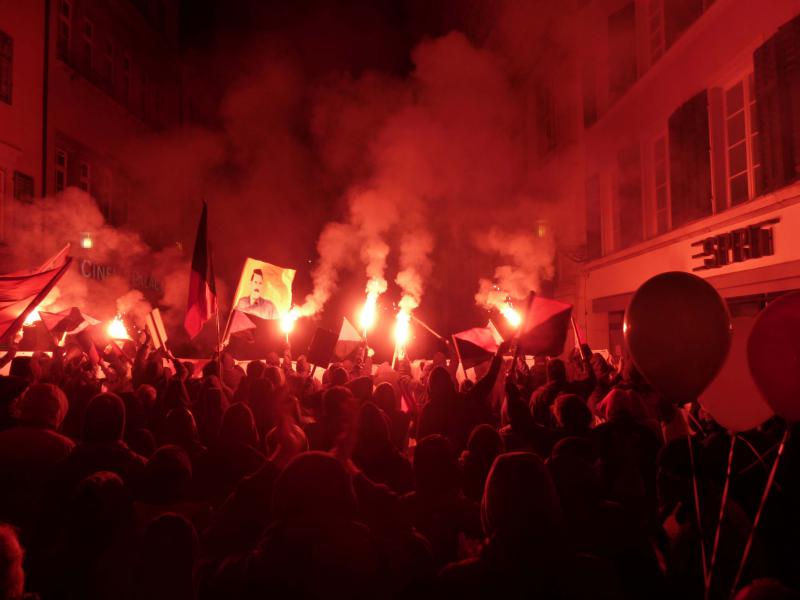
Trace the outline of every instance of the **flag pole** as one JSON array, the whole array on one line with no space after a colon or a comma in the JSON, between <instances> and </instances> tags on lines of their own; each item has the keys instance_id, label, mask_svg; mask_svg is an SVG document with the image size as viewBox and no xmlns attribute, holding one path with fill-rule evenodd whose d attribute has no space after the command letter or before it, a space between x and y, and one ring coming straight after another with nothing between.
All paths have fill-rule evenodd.
<instances>
[{"instance_id":1,"label":"flag pole","mask_svg":"<svg viewBox=\"0 0 800 600\"><path fill-rule=\"evenodd\" d=\"M519 360L521 347L520 340L522 332L526 330L527 325L532 306L535 296L535 291L530 291L528 299L525 314L515 337L516 343L514 350L514 357L511 372L516 373L518 361ZM516 375L514 375L514 381L516 381Z\"/></svg>"},{"instance_id":2,"label":"flag pole","mask_svg":"<svg viewBox=\"0 0 800 600\"><path fill-rule=\"evenodd\" d=\"M440 340L444 340L443 336L438 333L425 323L413 314L410 314L411 319L421 326L433 335Z\"/></svg>"}]
</instances>

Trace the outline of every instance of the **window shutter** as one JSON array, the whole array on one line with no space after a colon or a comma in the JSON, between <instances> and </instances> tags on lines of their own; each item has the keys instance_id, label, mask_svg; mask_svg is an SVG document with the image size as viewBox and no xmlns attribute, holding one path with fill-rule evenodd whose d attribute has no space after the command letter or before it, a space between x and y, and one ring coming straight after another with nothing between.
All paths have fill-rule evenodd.
<instances>
[{"instance_id":1,"label":"window shutter","mask_svg":"<svg viewBox=\"0 0 800 600\"><path fill-rule=\"evenodd\" d=\"M669 137L671 209L673 227L678 227L690 221L711 214L711 176L709 134L708 99L707 91L703 90L678 108L670 117L668 123Z\"/></svg>"},{"instance_id":2,"label":"window shutter","mask_svg":"<svg viewBox=\"0 0 800 600\"><path fill-rule=\"evenodd\" d=\"M788 184L800 175L800 16L785 25L754 52L754 75L759 127L759 135L764 191L773 191Z\"/></svg>"},{"instance_id":3,"label":"window shutter","mask_svg":"<svg viewBox=\"0 0 800 600\"><path fill-rule=\"evenodd\" d=\"M720 212L726 209L728 205L727 150L725 131L726 124L724 111L723 92L721 88L716 87L709 90L709 109L711 120L710 130L714 152L712 154L713 195L714 199L715 212Z\"/></svg>"},{"instance_id":4,"label":"window shutter","mask_svg":"<svg viewBox=\"0 0 800 600\"><path fill-rule=\"evenodd\" d=\"M664 14L664 30L666 47L669 48L686 29L702 15L704 9L703 0L665 0L663 4Z\"/></svg>"},{"instance_id":5,"label":"window shutter","mask_svg":"<svg viewBox=\"0 0 800 600\"><path fill-rule=\"evenodd\" d=\"M626 248L643 240L643 215L641 185L641 161L639 144L636 143L620 151L618 155L618 196L619 248Z\"/></svg>"}]
</instances>

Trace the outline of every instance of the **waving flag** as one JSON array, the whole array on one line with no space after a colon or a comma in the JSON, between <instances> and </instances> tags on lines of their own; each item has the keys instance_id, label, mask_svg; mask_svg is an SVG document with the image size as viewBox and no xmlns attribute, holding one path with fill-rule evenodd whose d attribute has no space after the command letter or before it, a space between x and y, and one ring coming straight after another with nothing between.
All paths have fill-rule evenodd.
<instances>
[{"instance_id":1,"label":"waving flag","mask_svg":"<svg viewBox=\"0 0 800 600\"><path fill-rule=\"evenodd\" d=\"M217 300L213 267L207 232L207 204L204 200L197 232L192 262L189 289L189 295L184 323L184 327L192 338L197 336L207 321L211 319L217 311Z\"/></svg>"},{"instance_id":2,"label":"waving flag","mask_svg":"<svg viewBox=\"0 0 800 600\"><path fill-rule=\"evenodd\" d=\"M498 331L490 321L486 327L482 327L474 328L453 334L453 337L458 349L459 354L464 370L475 367L475 366L491 359L497 351L503 340Z\"/></svg>"},{"instance_id":3,"label":"waving flag","mask_svg":"<svg viewBox=\"0 0 800 600\"><path fill-rule=\"evenodd\" d=\"M572 305L551 299L536 296L531 303L527 314L523 321L519 339L519 351L524 354L534 355L557 356L562 354L570 322Z\"/></svg>"},{"instance_id":4,"label":"waving flag","mask_svg":"<svg viewBox=\"0 0 800 600\"><path fill-rule=\"evenodd\" d=\"M68 270L73 259L68 256L69 244L37 269L29 271L20 271L0 276L0 333L0 340L6 341L21 328L26 318L42 302L58 281Z\"/></svg>"},{"instance_id":5,"label":"waving flag","mask_svg":"<svg viewBox=\"0 0 800 600\"><path fill-rule=\"evenodd\" d=\"M342 359L350 355L360 346L365 342L360 334L348 319L344 316L334 354L337 358Z\"/></svg>"},{"instance_id":6,"label":"waving flag","mask_svg":"<svg viewBox=\"0 0 800 600\"><path fill-rule=\"evenodd\" d=\"M51 312L39 311L40 319L51 334L59 336L65 333L70 334L76 334L90 326L99 324L101 322L81 312L77 307L74 307L57 312Z\"/></svg>"}]
</instances>

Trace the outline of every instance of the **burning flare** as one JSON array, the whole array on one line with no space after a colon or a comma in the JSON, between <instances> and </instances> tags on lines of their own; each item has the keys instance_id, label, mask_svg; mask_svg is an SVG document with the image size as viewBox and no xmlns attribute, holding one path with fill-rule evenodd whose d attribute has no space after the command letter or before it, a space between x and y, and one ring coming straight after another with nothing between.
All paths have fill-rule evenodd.
<instances>
[{"instance_id":1,"label":"burning flare","mask_svg":"<svg viewBox=\"0 0 800 600\"><path fill-rule=\"evenodd\" d=\"M379 296L386 288L386 282L375 279L368 281L367 290L367 297L359 315L359 325L365 338L367 333L375 324L377 317L377 301Z\"/></svg>"},{"instance_id":2,"label":"burning flare","mask_svg":"<svg viewBox=\"0 0 800 600\"><path fill-rule=\"evenodd\" d=\"M292 331L295 325L296 320L300 317L300 311L297 307L293 307L281 317L280 322L280 327L282 332L287 335Z\"/></svg>"},{"instance_id":3,"label":"burning flare","mask_svg":"<svg viewBox=\"0 0 800 600\"><path fill-rule=\"evenodd\" d=\"M395 341L397 349L397 354L399 358L403 358L405 354L405 348L410 338L410 326L411 314L403 310L400 310L397 314L395 327L394 331Z\"/></svg>"},{"instance_id":4,"label":"burning flare","mask_svg":"<svg viewBox=\"0 0 800 600\"><path fill-rule=\"evenodd\" d=\"M23 323L23 326L31 326L36 322L42 320L37 309L32 310L26 317Z\"/></svg>"},{"instance_id":5,"label":"burning flare","mask_svg":"<svg viewBox=\"0 0 800 600\"><path fill-rule=\"evenodd\" d=\"M106 332L112 339L119 340L128 340L132 339L129 335L125 326L122 320L118 315L108 324Z\"/></svg>"},{"instance_id":6,"label":"burning flare","mask_svg":"<svg viewBox=\"0 0 800 600\"><path fill-rule=\"evenodd\" d=\"M501 313L507 320L512 327L516 329L521 325L522 318L519 312L508 302L506 304L502 305L499 309Z\"/></svg>"}]
</instances>

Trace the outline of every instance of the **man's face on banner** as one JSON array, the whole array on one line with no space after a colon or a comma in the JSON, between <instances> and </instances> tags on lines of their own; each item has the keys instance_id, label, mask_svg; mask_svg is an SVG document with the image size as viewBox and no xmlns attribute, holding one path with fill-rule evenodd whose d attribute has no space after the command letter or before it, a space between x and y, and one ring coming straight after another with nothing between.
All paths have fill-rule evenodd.
<instances>
[{"instance_id":1,"label":"man's face on banner","mask_svg":"<svg viewBox=\"0 0 800 600\"><path fill-rule=\"evenodd\" d=\"M251 298L261 297L261 295L263 284L263 278L261 274L254 272L251 278L250 293Z\"/></svg>"}]
</instances>

